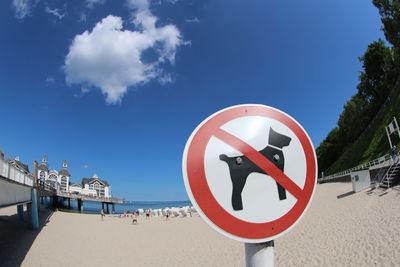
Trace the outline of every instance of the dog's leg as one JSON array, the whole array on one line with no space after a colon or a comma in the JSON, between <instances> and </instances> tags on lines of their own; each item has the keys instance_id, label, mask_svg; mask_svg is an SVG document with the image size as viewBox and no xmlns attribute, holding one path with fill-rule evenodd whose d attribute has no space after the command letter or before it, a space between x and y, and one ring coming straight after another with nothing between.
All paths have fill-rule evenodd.
<instances>
[{"instance_id":1,"label":"dog's leg","mask_svg":"<svg viewBox=\"0 0 400 267\"><path fill-rule=\"evenodd\" d=\"M243 209L242 198L241 194L245 185L248 174L249 176L249 172L243 169L243 157L230 158L224 154L219 155L220 160L225 161L228 165L231 179L232 183L232 195L231 200L232 206L235 211Z\"/></svg>"},{"instance_id":2,"label":"dog's leg","mask_svg":"<svg viewBox=\"0 0 400 267\"><path fill-rule=\"evenodd\" d=\"M249 173L237 172L231 172L231 179L233 188L232 192L232 196L231 203L232 201L232 206L235 211L244 209L243 208L242 201L242 192L245 185L248 174Z\"/></svg>"},{"instance_id":3,"label":"dog's leg","mask_svg":"<svg viewBox=\"0 0 400 267\"><path fill-rule=\"evenodd\" d=\"M280 201L281 200L283 200L287 198L286 195L286 191L284 187L282 187L279 183L275 183L277 184L278 193Z\"/></svg>"}]
</instances>

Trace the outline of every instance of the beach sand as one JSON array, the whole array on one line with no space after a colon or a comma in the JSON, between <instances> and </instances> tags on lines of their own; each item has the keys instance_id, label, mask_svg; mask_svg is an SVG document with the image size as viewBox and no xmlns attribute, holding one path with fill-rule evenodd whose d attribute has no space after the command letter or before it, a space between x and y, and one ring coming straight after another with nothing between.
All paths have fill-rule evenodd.
<instances>
[{"instance_id":1,"label":"beach sand","mask_svg":"<svg viewBox=\"0 0 400 267\"><path fill-rule=\"evenodd\" d=\"M102 222L99 215L86 215L61 212L54 212L49 218L48 222L34 238L30 238L27 242L31 242L21 260L22 266L245 266L243 243L228 239L212 229L196 215L191 218L173 218L168 221L162 218L152 217L149 221L140 216L138 225L131 225L131 219L108 217ZM305 215L293 230L275 241L275 266L398 266L400 262L400 186L386 191L376 190L369 194L366 190L355 194L351 193L352 188L350 183L329 183L318 185L313 201ZM13 220L1 216L6 209L0 209L0 237L4 235L7 220ZM5 241L0 238L0 249ZM29 234L35 231L21 230ZM5 252L0 253L0 260Z\"/></svg>"},{"instance_id":2,"label":"beach sand","mask_svg":"<svg viewBox=\"0 0 400 267\"><path fill-rule=\"evenodd\" d=\"M386 191L379 189L370 192L366 190L352 194L352 183L329 183L318 185L316 193L309 209L296 227L292 231L275 241L276 257L277 266L400 266L400 186L395 187Z\"/></svg>"}]
</instances>

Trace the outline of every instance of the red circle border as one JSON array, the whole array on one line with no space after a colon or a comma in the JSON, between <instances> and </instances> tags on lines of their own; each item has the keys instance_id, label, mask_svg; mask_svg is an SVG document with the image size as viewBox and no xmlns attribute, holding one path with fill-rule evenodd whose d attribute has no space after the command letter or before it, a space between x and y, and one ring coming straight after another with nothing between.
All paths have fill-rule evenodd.
<instances>
[{"instance_id":1,"label":"red circle border","mask_svg":"<svg viewBox=\"0 0 400 267\"><path fill-rule=\"evenodd\" d=\"M286 230L299 219L306 208L311 198L316 181L316 161L313 147L309 138L300 125L293 119L284 113L278 110L267 106L255 105L244 105L240 106L236 106L218 113L210 118L203 124L198 129L194 134L188 148L186 166L188 183L197 204L204 214L210 221L223 230L237 237L251 239L266 239L278 235ZM304 186L302 190L302 196L290 210L288 213L273 221L262 223L253 223L241 220L228 213L217 201L213 195L208 185L205 173L204 162L205 151L208 143L213 134L213 129L217 129L226 123L234 119L246 116L263 116L277 120L286 125L299 139L304 151L306 160L306 178Z\"/></svg>"}]
</instances>

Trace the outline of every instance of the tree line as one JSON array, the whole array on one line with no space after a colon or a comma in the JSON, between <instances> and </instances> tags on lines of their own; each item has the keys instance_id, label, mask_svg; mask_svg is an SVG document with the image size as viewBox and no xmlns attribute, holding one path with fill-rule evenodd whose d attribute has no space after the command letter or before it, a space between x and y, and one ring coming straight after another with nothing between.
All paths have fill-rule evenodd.
<instances>
[{"instance_id":1,"label":"tree line","mask_svg":"<svg viewBox=\"0 0 400 267\"><path fill-rule=\"evenodd\" d=\"M324 172L352 145L367 127L384 103L395 86L400 74L400 0L373 0L372 3L378 9L381 19L383 25L382 30L388 45L386 45L385 41L380 39L369 44L364 54L359 59L362 64L362 70L358 78L357 93L350 98L345 105L335 128L331 130L316 150L318 161L319 172Z\"/></svg>"}]
</instances>

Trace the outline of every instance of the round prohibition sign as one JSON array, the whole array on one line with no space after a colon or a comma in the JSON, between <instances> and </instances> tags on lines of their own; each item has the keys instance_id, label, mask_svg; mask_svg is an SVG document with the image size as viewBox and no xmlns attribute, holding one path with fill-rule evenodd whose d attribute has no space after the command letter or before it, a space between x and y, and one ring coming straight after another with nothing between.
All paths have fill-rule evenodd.
<instances>
[{"instance_id":1,"label":"round prohibition sign","mask_svg":"<svg viewBox=\"0 0 400 267\"><path fill-rule=\"evenodd\" d=\"M184 181L187 192L193 204L197 209L204 220L214 229L228 237L236 240L251 243L258 243L272 240L288 232L300 219L310 203L316 185L317 171L317 163L314 149L310 139L300 124L284 112L268 106L251 104L235 106L222 110L212 115L202 122L193 132L186 144L182 164ZM272 178L291 194L297 200L288 212L276 219L265 222L250 222L234 216L221 206L213 194L207 181L205 166L205 158L206 148L213 136L243 154L248 159ZM301 189L294 181L257 150L241 139L221 128L227 123L237 118L256 116L275 120L285 125L299 140L304 153L305 163L305 178L304 185Z\"/></svg>"}]
</instances>

